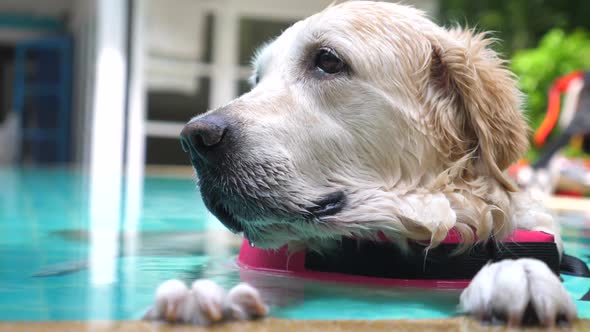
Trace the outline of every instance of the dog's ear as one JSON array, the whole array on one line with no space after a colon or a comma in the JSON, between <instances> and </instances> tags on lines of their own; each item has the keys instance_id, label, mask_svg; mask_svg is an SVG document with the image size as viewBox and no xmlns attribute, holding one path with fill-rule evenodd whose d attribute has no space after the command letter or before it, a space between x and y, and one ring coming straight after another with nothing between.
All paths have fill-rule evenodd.
<instances>
[{"instance_id":1,"label":"dog's ear","mask_svg":"<svg viewBox=\"0 0 590 332\"><path fill-rule=\"evenodd\" d=\"M451 161L456 160L471 152L475 157L476 167L493 176L509 190L514 191L515 187L501 171L513 163L525 152L528 145L528 127L521 111L521 94L517 87L514 75L506 68L503 60L489 47L491 42L484 34L475 34L470 30L452 29L432 38L431 43L431 56L428 77L427 90L424 96L428 112L427 121L438 137Z\"/></svg>"}]
</instances>

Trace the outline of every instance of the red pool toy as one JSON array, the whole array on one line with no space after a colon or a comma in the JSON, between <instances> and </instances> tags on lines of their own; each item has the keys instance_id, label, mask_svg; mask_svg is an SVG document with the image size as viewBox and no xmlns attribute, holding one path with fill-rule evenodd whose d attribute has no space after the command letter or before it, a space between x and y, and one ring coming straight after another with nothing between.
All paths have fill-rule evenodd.
<instances>
[{"instance_id":1,"label":"red pool toy","mask_svg":"<svg viewBox=\"0 0 590 332\"><path fill-rule=\"evenodd\" d=\"M275 250L268 250L252 247L244 239L238 259L239 266L243 269L274 273L318 280L382 286L459 289L466 287L473 276L488 262L509 258L531 257L543 260L554 272L559 273L559 254L552 235L542 232L518 230L498 245L493 241L476 245L465 253L454 255L450 255L460 242L458 234L451 231L442 244L429 250L424 256L424 244L411 243L410 247L414 247L413 254L403 254L396 244L344 238L340 248L335 252L319 254L304 250L289 255L285 247Z\"/></svg>"}]
</instances>

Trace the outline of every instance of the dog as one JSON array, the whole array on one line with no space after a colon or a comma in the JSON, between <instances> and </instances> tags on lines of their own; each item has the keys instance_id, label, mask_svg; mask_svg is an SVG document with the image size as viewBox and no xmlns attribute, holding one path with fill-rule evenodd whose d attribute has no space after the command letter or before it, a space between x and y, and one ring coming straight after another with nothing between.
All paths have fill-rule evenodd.
<instances>
[{"instance_id":1,"label":"dog","mask_svg":"<svg viewBox=\"0 0 590 332\"><path fill-rule=\"evenodd\" d=\"M205 205L230 231L242 233L255 247L277 248L287 244L291 250L305 247L320 251L334 247L343 236L369 237L381 232L392 242L402 243L406 240L429 241L431 247L438 246L452 228L462 236L464 249L492 238L499 241L517 229L536 230L553 234L561 254L562 246L558 225L541 205L516 188L503 171L526 151L528 127L521 110L523 99L514 76L491 46L492 39L468 29L439 27L414 8L390 3L354 1L333 5L319 13L294 24L257 53L252 80L252 90L224 106L191 119L181 133L181 145L190 156ZM479 319L501 314L509 325L521 325L528 305L532 307L542 325L552 327L561 316L572 322L577 316L576 307L556 275L542 262L533 258L492 262L481 269L460 296L460 309ZM197 280L190 289L180 281L170 280L161 285L156 292L156 302L145 318L206 324L232 319L249 319L266 315L268 310L256 289L244 283L227 292L208 280Z\"/></svg>"}]
</instances>

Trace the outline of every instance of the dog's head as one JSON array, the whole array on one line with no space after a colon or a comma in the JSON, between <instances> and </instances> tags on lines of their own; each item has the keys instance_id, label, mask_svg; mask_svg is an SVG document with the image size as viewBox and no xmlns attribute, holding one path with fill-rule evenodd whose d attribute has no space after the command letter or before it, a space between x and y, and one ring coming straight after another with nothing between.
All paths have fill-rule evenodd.
<instances>
[{"instance_id":1,"label":"dog's head","mask_svg":"<svg viewBox=\"0 0 590 332\"><path fill-rule=\"evenodd\" d=\"M261 50L255 60L252 90L228 104L191 120L182 132L183 147L189 152L198 176L200 189L206 206L230 229L243 232L255 244L262 247L276 247L292 241L316 242L345 235L368 234L379 230L411 237L433 229L414 225L423 211L408 211L400 201L413 199L410 194L467 191L472 183L494 183L494 191L507 192L514 188L501 171L517 159L526 147L526 124L520 112L520 97L514 79L483 36L459 29L447 30L436 25L415 9L393 4L361 1L338 4L295 24Z\"/></svg>"}]
</instances>

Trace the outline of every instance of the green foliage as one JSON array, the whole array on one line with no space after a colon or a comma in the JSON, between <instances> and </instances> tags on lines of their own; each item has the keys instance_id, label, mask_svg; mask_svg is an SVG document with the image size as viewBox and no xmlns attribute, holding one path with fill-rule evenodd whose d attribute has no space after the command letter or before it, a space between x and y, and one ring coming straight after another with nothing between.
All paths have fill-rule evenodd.
<instances>
[{"instance_id":1,"label":"green foliage","mask_svg":"<svg viewBox=\"0 0 590 332\"><path fill-rule=\"evenodd\" d=\"M479 31L491 31L500 42L492 46L507 58L513 57L512 68L521 78L521 87L528 97L527 113L531 121L532 128L537 128L545 115L548 89L554 79L577 69L590 69L589 37L583 30L590 32L590 1L585 0L440 0L439 23L449 26L457 23L463 26L475 27ZM563 152L567 155L577 155L581 153L569 147ZM528 158L533 160L537 153L536 149L531 149Z\"/></svg>"},{"instance_id":2,"label":"green foliage","mask_svg":"<svg viewBox=\"0 0 590 332\"><path fill-rule=\"evenodd\" d=\"M554 80L560 76L570 73L575 70L590 70L590 36L585 32L581 30L568 34L558 28L548 32L541 40L536 48L517 51L511 61L511 69L518 75L520 87L527 97L526 113L533 128L538 128L546 113L548 91ZM534 157L537 152L533 150L528 157ZM577 154L571 151L567 154Z\"/></svg>"},{"instance_id":3,"label":"green foliage","mask_svg":"<svg viewBox=\"0 0 590 332\"><path fill-rule=\"evenodd\" d=\"M590 37L583 30L567 35L562 31L557 29L549 32L540 42L538 48L523 50L516 52L511 61L511 67L520 79L520 88L528 96L528 115L534 128L537 128L545 113L547 102L547 92L554 80L560 76L582 69L590 70Z\"/></svg>"},{"instance_id":4,"label":"green foliage","mask_svg":"<svg viewBox=\"0 0 590 332\"><path fill-rule=\"evenodd\" d=\"M551 29L557 28L569 32L578 28L582 28L590 31L590 1L586 0L478 0L441 0L439 22L446 25L457 23L474 27L482 31L492 31L501 42L495 46L497 50L509 57L516 51L524 48L535 47L540 39Z\"/></svg>"}]
</instances>

